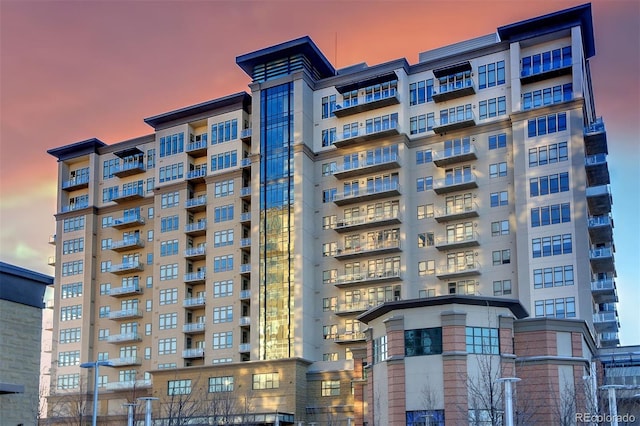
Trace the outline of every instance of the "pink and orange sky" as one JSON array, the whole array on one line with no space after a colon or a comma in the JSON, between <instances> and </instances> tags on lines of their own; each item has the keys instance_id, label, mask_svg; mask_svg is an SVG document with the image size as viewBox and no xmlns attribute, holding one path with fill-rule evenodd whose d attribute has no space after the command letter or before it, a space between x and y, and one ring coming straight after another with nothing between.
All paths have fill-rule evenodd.
<instances>
[{"instance_id":1,"label":"pink and orange sky","mask_svg":"<svg viewBox=\"0 0 640 426\"><path fill-rule=\"evenodd\" d=\"M363 61L371 65L403 57L416 64L419 52L495 32L497 27L584 3L577 1L493 1L489 0L409 1L151 1L62 1L0 0L0 260L50 275L54 274L46 259L55 253L47 238L55 232L56 161L45 150L94 137L110 144L153 132L143 118L248 89L249 78L234 64L236 56L308 34L337 69ZM597 112L604 117L608 135L616 253L622 345L640 344L640 227L638 217L640 202L640 1L594 0L592 4L597 55L590 60Z\"/></svg>"}]
</instances>

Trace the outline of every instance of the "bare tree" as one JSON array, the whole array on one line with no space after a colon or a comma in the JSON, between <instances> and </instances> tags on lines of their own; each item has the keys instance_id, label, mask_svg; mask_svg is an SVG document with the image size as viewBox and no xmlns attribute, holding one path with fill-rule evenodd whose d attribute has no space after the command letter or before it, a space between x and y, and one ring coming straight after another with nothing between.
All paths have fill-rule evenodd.
<instances>
[{"instance_id":1,"label":"bare tree","mask_svg":"<svg viewBox=\"0 0 640 426\"><path fill-rule=\"evenodd\" d=\"M503 409L503 391L501 383L497 381L501 376L500 360L499 356L487 354L481 354L477 355L469 355L474 357L477 365L477 369L475 374L467 374L467 383L469 410L469 424L474 425L488 425L497 426L502 425Z\"/></svg>"},{"instance_id":2,"label":"bare tree","mask_svg":"<svg viewBox=\"0 0 640 426\"><path fill-rule=\"evenodd\" d=\"M48 424L75 426L82 426L91 414L91 405L87 391L87 384L85 379L81 376L78 383L78 387L72 390L55 391L52 389L48 399Z\"/></svg>"}]
</instances>

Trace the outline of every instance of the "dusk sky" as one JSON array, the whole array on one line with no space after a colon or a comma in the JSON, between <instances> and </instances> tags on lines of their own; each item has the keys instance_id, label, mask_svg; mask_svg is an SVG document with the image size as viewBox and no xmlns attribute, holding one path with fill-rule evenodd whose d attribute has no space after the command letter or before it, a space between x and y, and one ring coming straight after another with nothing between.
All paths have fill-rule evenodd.
<instances>
[{"instance_id":1,"label":"dusk sky","mask_svg":"<svg viewBox=\"0 0 640 426\"><path fill-rule=\"evenodd\" d=\"M497 27L584 3L579 1L432 1L83 1L21 1L0 0L0 260L50 275L55 271L47 265L47 258L55 253L47 238L55 232L57 163L45 150L94 137L110 144L154 132L142 119L240 91L248 91L249 77L235 64L236 56L308 34L337 69L360 62L372 65L404 57L414 65L420 52L495 32ZM592 2L596 53L590 62L597 114L604 117L609 143L609 166L612 182L615 253L621 327L620 336L622 345L640 344L640 74L640 1L596 0Z\"/></svg>"}]
</instances>

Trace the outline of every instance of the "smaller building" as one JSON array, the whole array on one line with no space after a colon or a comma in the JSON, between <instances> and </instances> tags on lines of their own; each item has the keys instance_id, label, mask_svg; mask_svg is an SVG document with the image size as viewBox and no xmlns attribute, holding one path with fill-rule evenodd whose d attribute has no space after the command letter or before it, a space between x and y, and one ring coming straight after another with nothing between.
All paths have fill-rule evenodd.
<instances>
[{"instance_id":1,"label":"smaller building","mask_svg":"<svg viewBox=\"0 0 640 426\"><path fill-rule=\"evenodd\" d=\"M53 284L53 277L38 273L2 262L0 262L0 409L3 425L34 424L41 415L40 410L40 377L42 314L46 287Z\"/></svg>"},{"instance_id":2,"label":"smaller building","mask_svg":"<svg viewBox=\"0 0 640 426\"><path fill-rule=\"evenodd\" d=\"M561 417L578 412L585 404L584 378L595 373L590 363L596 347L584 320L524 319L529 315L519 301L500 298L473 296L443 296L432 298L388 302L361 315L358 319L367 324L366 395L368 409L361 423L374 424L439 425L450 424L494 424L502 422L505 408L504 387L500 378L521 378L515 389L527 397L513 398L513 410L518 422L544 424L559 424ZM570 399L571 414L556 402Z\"/></svg>"},{"instance_id":3,"label":"smaller building","mask_svg":"<svg viewBox=\"0 0 640 426\"><path fill-rule=\"evenodd\" d=\"M640 345L633 346L622 346L614 348L601 348L598 353L598 358L602 371L600 399L608 411L608 387L614 387L617 405L617 412L620 417L619 424L636 424L640 423Z\"/></svg>"}]
</instances>

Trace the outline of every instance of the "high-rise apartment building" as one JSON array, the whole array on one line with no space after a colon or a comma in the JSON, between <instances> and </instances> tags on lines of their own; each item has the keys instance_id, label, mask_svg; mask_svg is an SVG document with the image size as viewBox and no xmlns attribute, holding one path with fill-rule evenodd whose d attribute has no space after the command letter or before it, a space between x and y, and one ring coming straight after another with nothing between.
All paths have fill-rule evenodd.
<instances>
[{"instance_id":1,"label":"high-rise apartment building","mask_svg":"<svg viewBox=\"0 0 640 426\"><path fill-rule=\"evenodd\" d=\"M606 135L602 119L596 115L588 63L595 52L590 5L585 5L497 28L496 33L422 53L416 65L400 59L373 66L362 64L336 70L308 36L237 57L236 64L252 78L251 90L146 118L152 134L110 145L93 138L47 151L59 160L56 261L55 358L51 411L92 382L78 367L79 362L111 360L114 368L100 368L100 420L125 415L120 405L136 396L158 396L157 417L171 417L171 403L202 395L215 402L221 394L235 394L234 413L249 413L262 424L349 418L357 424L374 424L375 387L368 387L363 367L383 361L365 330L367 323L406 301L418 300L413 308L487 305L500 308L499 317L582 320L586 323L581 339L603 346L617 345L616 292ZM495 333L518 333L512 324L495 328ZM213 415L210 407L192 411L203 417ZM493 322L481 321L479 340ZM442 405L440 417L455 417Z\"/></svg>"}]
</instances>

